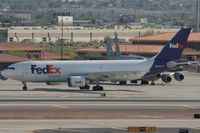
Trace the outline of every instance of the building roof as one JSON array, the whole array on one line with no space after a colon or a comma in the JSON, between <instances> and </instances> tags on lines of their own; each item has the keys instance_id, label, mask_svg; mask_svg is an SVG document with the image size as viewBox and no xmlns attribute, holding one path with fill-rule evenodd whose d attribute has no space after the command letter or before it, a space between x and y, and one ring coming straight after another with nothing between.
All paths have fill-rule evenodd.
<instances>
[{"instance_id":1,"label":"building roof","mask_svg":"<svg viewBox=\"0 0 200 133\"><path fill-rule=\"evenodd\" d=\"M0 51L7 51L12 50L27 51L36 51L40 52L44 49L43 48L37 45L38 46L34 45L23 44L17 43L13 43L15 44L9 43L0 43Z\"/></svg>"},{"instance_id":2,"label":"building roof","mask_svg":"<svg viewBox=\"0 0 200 133\"><path fill-rule=\"evenodd\" d=\"M124 45L120 45L120 49L122 53L126 53L131 54L131 53L136 54L154 54L158 53L162 50L163 46L164 45L126 45L122 44ZM81 48L76 50L78 51L76 52L81 53L106 53L106 48ZM183 55L187 56L200 55L200 52L192 49L185 49L183 53ZM116 46L112 46L113 52L115 48L115 47Z\"/></svg>"},{"instance_id":3,"label":"building roof","mask_svg":"<svg viewBox=\"0 0 200 133\"><path fill-rule=\"evenodd\" d=\"M120 45L120 49L122 53L158 53L163 47L164 46L154 45ZM81 53L90 52L105 53L106 53L106 48L79 48L81 49L77 49L77 52ZM114 44L112 47L113 51L115 48Z\"/></svg>"},{"instance_id":4,"label":"building roof","mask_svg":"<svg viewBox=\"0 0 200 133\"><path fill-rule=\"evenodd\" d=\"M19 57L11 55L5 54L0 54L0 63L14 63L26 61L29 61L30 59Z\"/></svg>"},{"instance_id":5,"label":"building roof","mask_svg":"<svg viewBox=\"0 0 200 133\"><path fill-rule=\"evenodd\" d=\"M160 52L160 51L163 47L164 46L150 45L120 45L120 49L122 53L156 53ZM114 51L115 47L115 46L112 47Z\"/></svg>"},{"instance_id":6,"label":"building roof","mask_svg":"<svg viewBox=\"0 0 200 133\"><path fill-rule=\"evenodd\" d=\"M43 56L42 59L47 60L58 60L60 59L60 55L55 53L45 52L44 51L44 55L42 55L44 48L38 45L33 45L35 44L29 45L31 44L27 45L29 44L13 43L15 44L11 43L0 43L0 52L15 50L20 51L37 52L41 53L41 56ZM69 56L64 56L64 60L67 60L71 59Z\"/></svg>"},{"instance_id":7,"label":"building roof","mask_svg":"<svg viewBox=\"0 0 200 133\"><path fill-rule=\"evenodd\" d=\"M167 42L173 38L173 36L177 33L171 32L170 33L166 33L158 35L151 36L138 38L132 39L130 39L130 41L135 42ZM188 40L189 43L200 43L200 33L191 33Z\"/></svg>"},{"instance_id":8,"label":"building roof","mask_svg":"<svg viewBox=\"0 0 200 133\"><path fill-rule=\"evenodd\" d=\"M0 54L0 63L14 63L28 61L31 59L15 56L7 54ZM58 54L46 52L44 54L44 60L58 60L60 59L60 55ZM64 60L67 60L72 59L70 57L66 56L64 56Z\"/></svg>"}]
</instances>

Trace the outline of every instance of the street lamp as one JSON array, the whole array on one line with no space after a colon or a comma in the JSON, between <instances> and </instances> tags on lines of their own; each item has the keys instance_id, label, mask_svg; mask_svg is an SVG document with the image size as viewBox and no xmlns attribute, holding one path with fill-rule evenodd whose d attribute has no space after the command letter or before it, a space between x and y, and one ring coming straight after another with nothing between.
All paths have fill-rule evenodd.
<instances>
[{"instance_id":1,"label":"street lamp","mask_svg":"<svg viewBox=\"0 0 200 133\"><path fill-rule=\"evenodd\" d=\"M196 11L196 29L198 33L199 31L199 0L197 0Z\"/></svg>"},{"instance_id":2,"label":"street lamp","mask_svg":"<svg viewBox=\"0 0 200 133\"><path fill-rule=\"evenodd\" d=\"M54 17L58 17L58 23L61 24L61 48L60 55L61 53L60 57L61 55L61 60L65 59L64 58L64 18L65 16L69 16L72 14L69 12L61 12L63 11L55 13L53 15Z\"/></svg>"},{"instance_id":3,"label":"street lamp","mask_svg":"<svg viewBox=\"0 0 200 133\"><path fill-rule=\"evenodd\" d=\"M63 56L64 52L63 53L64 49L63 51L64 48L64 42L63 37L64 39L63 34L64 36L63 32L64 34L63 29L63 25L64 27L63 23L63 19L64 13L62 12L63 8L63 0L61 0L61 14L62 20L61 24L62 28L61 37L61 60L65 59L63 58L64 54Z\"/></svg>"}]
</instances>

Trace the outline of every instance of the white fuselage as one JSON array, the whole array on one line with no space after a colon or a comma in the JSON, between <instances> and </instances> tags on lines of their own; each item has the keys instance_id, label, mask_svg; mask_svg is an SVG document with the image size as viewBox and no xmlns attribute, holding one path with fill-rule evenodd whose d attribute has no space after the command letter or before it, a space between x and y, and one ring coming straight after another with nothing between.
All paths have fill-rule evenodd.
<instances>
[{"instance_id":1,"label":"white fuselage","mask_svg":"<svg viewBox=\"0 0 200 133\"><path fill-rule=\"evenodd\" d=\"M70 76L83 76L90 79L97 80L110 80L114 81L121 80L130 80L139 79L145 75L150 69L153 64L154 60L152 59L148 59L150 60L111 60L89 61L31 61L19 63L14 64L9 66L6 70L2 71L2 75L8 78L25 82L66 82Z\"/></svg>"}]
</instances>

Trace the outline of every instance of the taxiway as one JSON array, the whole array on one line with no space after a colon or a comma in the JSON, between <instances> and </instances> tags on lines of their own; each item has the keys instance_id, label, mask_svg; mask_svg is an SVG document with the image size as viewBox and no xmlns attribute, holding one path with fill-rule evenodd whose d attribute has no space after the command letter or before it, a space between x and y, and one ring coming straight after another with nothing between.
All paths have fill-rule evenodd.
<instances>
[{"instance_id":1,"label":"taxiway","mask_svg":"<svg viewBox=\"0 0 200 133\"><path fill-rule=\"evenodd\" d=\"M85 91L81 91L77 88L71 88L67 87L67 84L63 84L56 86L48 86L45 84L28 83L29 91L22 91L21 87L22 87L21 83L9 80L7 81L0 81L0 132L4 133L7 132L12 133L20 132L18 133L32 132L44 129L55 129L61 127L66 129L95 128L116 128L125 129L129 126L153 126L165 128L178 128L180 127L200 129L199 119L194 119L193 117L195 113L200 113L200 74L194 73L186 73L186 79L182 82L173 81L172 83L164 85L161 81L157 81L155 86L145 85L131 84L123 86L117 85L113 85L110 83L103 83L105 91L101 92ZM102 92L106 94L106 97L102 96Z\"/></svg>"}]
</instances>

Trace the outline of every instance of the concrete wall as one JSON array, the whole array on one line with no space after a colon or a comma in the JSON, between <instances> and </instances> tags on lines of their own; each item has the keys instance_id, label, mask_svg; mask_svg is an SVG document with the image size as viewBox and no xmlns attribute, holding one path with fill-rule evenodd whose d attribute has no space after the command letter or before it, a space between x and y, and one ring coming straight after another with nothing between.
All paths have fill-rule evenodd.
<instances>
[{"instance_id":1,"label":"concrete wall","mask_svg":"<svg viewBox=\"0 0 200 133\"><path fill-rule=\"evenodd\" d=\"M74 28L64 27L64 38L66 41L73 42L83 42L98 41L102 41L107 36L114 38L114 32L117 32L120 39L123 39L128 42L130 38L135 38L141 35L141 36L148 33L159 34L157 33L168 32L176 31L178 30L160 29L106 29L86 28ZM47 43L51 42L55 43L58 39L61 39L62 28L61 27L53 28L47 28L19 27L16 27L8 29L8 36L7 40L8 42L13 39L13 42L21 42L24 40L28 39L37 43L41 43L44 37L45 38L46 38Z\"/></svg>"}]
</instances>

